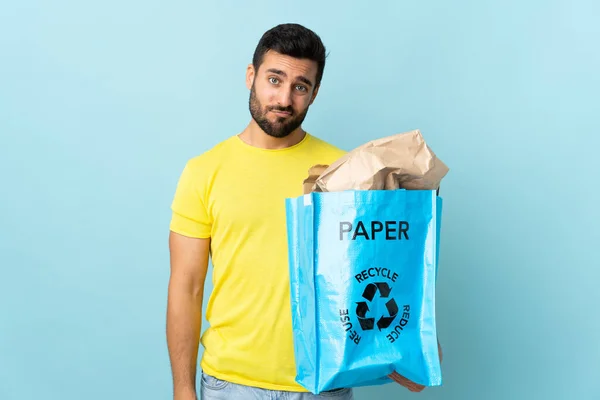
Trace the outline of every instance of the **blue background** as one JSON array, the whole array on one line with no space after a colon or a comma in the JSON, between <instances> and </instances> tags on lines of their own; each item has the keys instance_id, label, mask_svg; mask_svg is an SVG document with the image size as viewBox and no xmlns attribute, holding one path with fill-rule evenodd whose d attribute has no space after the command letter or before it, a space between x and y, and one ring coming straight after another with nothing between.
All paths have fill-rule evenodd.
<instances>
[{"instance_id":1,"label":"blue background","mask_svg":"<svg viewBox=\"0 0 600 400\"><path fill-rule=\"evenodd\" d=\"M177 180L186 160L244 128L249 118L244 72L260 34L279 22L301 22L320 34L330 52L322 89L304 127L347 150L381 136L419 128L434 151L452 168L442 187L445 202L438 290L438 326L445 357L443 368L444 386L413 395L398 385L358 389L355 398L488 399L600 399L600 318L598 205L600 78L600 4L596 1L527 1L346 2L122 1L17 1L0 4L0 365L0 400L167 399L172 391L164 331L167 280L169 272L167 240L170 204Z\"/></svg>"}]
</instances>

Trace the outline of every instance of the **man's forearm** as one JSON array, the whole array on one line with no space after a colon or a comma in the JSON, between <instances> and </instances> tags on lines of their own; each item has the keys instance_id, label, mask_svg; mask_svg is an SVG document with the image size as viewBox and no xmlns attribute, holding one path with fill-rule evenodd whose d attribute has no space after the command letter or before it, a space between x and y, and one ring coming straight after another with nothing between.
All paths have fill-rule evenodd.
<instances>
[{"instance_id":1,"label":"man's forearm","mask_svg":"<svg viewBox=\"0 0 600 400\"><path fill-rule=\"evenodd\" d=\"M172 282L169 287L167 314L167 340L172 372L175 397L187 398L191 393L195 393L195 383L199 340L201 325L201 312L202 296L201 291L185 290Z\"/></svg>"}]
</instances>

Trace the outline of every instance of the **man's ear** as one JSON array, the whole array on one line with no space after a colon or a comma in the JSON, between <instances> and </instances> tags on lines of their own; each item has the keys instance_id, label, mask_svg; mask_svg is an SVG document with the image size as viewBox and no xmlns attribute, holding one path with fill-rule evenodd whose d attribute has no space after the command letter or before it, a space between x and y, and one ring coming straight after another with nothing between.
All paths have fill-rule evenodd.
<instances>
[{"instance_id":1,"label":"man's ear","mask_svg":"<svg viewBox=\"0 0 600 400\"><path fill-rule=\"evenodd\" d=\"M320 86L320 84L316 86L313 92L311 100L309 104L310 105L312 105L317 96Z\"/></svg>"},{"instance_id":2,"label":"man's ear","mask_svg":"<svg viewBox=\"0 0 600 400\"><path fill-rule=\"evenodd\" d=\"M255 70L253 64L249 64L247 68L246 75L246 85L249 91L251 89L254 82L255 76Z\"/></svg>"}]
</instances>

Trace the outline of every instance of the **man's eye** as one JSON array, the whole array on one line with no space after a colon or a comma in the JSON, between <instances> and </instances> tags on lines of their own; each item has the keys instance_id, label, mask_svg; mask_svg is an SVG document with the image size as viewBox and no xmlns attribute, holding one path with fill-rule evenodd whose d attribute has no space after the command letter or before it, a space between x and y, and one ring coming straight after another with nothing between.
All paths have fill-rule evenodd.
<instances>
[{"instance_id":1,"label":"man's eye","mask_svg":"<svg viewBox=\"0 0 600 400\"><path fill-rule=\"evenodd\" d=\"M277 84L279 82L277 78L273 77L270 77L269 79L270 83L275 84Z\"/></svg>"},{"instance_id":2,"label":"man's eye","mask_svg":"<svg viewBox=\"0 0 600 400\"><path fill-rule=\"evenodd\" d=\"M298 91L302 91L303 92L307 90L307 88L306 87L301 85L297 85L296 88Z\"/></svg>"}]
</instances>

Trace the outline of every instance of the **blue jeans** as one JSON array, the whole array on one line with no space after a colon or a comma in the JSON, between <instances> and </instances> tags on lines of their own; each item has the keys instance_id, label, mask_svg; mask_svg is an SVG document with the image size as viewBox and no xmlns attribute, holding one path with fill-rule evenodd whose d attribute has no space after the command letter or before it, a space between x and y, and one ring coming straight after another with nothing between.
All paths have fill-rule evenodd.
<instances>
[{"instance_id":1,"label":"blue jeans","mask_svg":"<svg viewBox=\"0 0 600 400\"><path fill-rule=\"evenodd\" d=\"M311 393L303 392L275 391L241 385L222 380L204 373L202 373L201 382L200 399L205 400L303 400L329 399L334 400L354 400L352 388L342 389L325 392L316 395Z\"/></svg>"}]
</instances>

